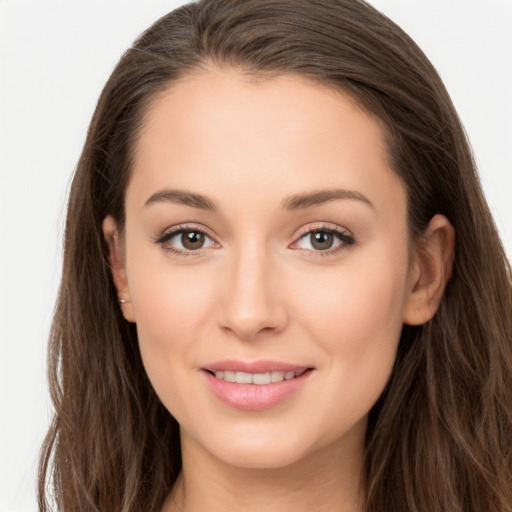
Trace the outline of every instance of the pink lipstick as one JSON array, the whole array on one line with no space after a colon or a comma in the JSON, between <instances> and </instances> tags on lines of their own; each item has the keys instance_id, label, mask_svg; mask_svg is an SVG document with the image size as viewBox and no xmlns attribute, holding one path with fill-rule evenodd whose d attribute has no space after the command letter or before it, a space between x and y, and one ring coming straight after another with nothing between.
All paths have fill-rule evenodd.
<instances>
[{"instance_id":1,"label":"pink lipstick","mask_svg":"<svg viewBox=\"0 0 512 512\"><path fill-rule=\"evenodd\" d=\"M231 360L214 362L202 368L207 384L215 396L227 405L237 409L252 411L264 410L276 405L296 392L304 385L313 369L309 367L274 361L263 361L247 362Z\"/></svg>"}]
</instances>

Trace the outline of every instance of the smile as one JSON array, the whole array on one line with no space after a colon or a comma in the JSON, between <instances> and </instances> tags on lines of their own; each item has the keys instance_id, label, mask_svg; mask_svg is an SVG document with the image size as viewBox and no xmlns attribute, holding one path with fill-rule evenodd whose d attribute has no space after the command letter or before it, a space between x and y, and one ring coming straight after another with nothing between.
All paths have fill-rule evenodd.
<instances>
[{"instance_id":1,"label":"smile","mask_svg":"<svg viewBox=\"0 0 512 512\"><path fill-rule=\"evenodd\" d=\"M213 373L217 379L220 379L232 383L244 384L265 385L281 382L285 380L290 380L301 376L307 369L303 369L297 372L291 371L283 372L279 371L275 371L263 373L250 373L239 371L220 370Z\"/></svg>"},{"instance_id":2,"label":"smile","mask_svg":"<svg viewBox=\"0 0 512 512\"><path fill-rule=\"evenodd\" d=\"M244 362L232 360L230 361L220 361L202 368L207 386L216 398L231 408L248 411L257 411L272 408L297 393L306 384L315 368L272 361Z\"/></svg>"}]
</instances>

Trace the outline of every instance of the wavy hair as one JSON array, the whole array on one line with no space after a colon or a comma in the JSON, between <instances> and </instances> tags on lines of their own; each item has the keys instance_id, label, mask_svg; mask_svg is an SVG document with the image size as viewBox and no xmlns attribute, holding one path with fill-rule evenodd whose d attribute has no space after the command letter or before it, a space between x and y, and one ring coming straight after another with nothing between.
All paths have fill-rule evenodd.
<instances>
[{"instance_id":1,"label":"wavy hair","mask_svg":"<svg viewBox=\"0 0 512 512\"><path fill-rule=\"evenodd\" d=\"M42 450L39 479L39 510L50 511L54 502L61 512L158 512L181 468L179 426L154 393L142 364L134 325L125 321L119 309L102 228L102 219L111 214L122 228L124 219L124 193L130 176L134 146L150 104L178 79L213 65L232 68L246 74L265 77L292 73L351 94L384 128L392 167L407 189L410 239L418 239L434 214L444 214L454 226L457 238L453 273L435 317L422 327L404 326L394 369L385 391L370 412L365 459L367 512L512 512L512 284L510 267L482 192L469 143L441 79L420 49L398 26L362 0L202 0L177 9L161 18L135 41L116 66L99 99L71 187L66 223L63 273L49 344L49 379L55 415Z\"/></svg>"}]
</instances>

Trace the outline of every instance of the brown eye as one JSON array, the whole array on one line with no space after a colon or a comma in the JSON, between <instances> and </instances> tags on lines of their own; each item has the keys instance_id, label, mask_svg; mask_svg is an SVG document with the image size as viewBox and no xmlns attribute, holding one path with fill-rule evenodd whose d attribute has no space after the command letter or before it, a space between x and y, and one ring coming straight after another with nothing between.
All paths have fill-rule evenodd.
<instances>
[{"instance_id":1,"label":"brown eye","mask_svg":"<svg viewBox=\"0 0 512 512\"><path fill-rule=\"evenodd\" d=\"M332 248L334 241L334 237L333 233L328 232L324 231L313 231L310 235L310 240L311 246L315 249L320 251L325 250Z\"/></svg>"},{"instance_id":2,"label":"brown eye","mask_svg":"<svg viewBox=\"0 0 512 512\"><path fill-rule=\"evenodd\" d=\"M181 235L181 242L183 247L188 250L195 250L200 249L203 247L205 240L205 234L197 231L183 231Z\"/></svg>"},{"instance_id":3,"label":"brown eye","mask_svg":"<svg viewBox=\"0 0 512 512\"><path fill-rule=\"evenodd\" d=\"M340 228L318 227L316 229L312 229L300 237L297 241L292 244L292 248L305 250L311 253L323 253L326 255L336 253L340 249L353 245L356 241L352 234L348 230Z\"/></svg>"},{"instance_id":4,"label":"brown eye","mask_svg":"<svg viewBox=\"0 0 512 512\"><path fill-rule=\"evenodd\" d=\"M180 228L165 234L156 241L164 250L181 255L187 255L198 254L201 250L210 248L217 247L216 242L205 232L200 229L188 228Z\"/></svg>"}]
</instances>

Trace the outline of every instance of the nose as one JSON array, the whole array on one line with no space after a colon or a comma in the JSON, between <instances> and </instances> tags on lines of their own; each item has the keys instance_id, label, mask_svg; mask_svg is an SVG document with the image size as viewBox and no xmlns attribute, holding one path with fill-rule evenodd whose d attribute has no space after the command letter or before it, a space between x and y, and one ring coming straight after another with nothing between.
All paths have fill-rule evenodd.
<instances>
[{"instance_id":1,"label":"nose","mask_svg":"<svg viewBox=\"0 0 512 512\"><path fill-rule=\"evenodd\" d=\"M279 271L269 251L253 247L248 247L233 256L224 275L223 292L219 306L219 324L222 329L232 332L241 339L250 340L280 332L287 326L288 318L285 297L279 276Z\"/></svg>"}]
</instances>

